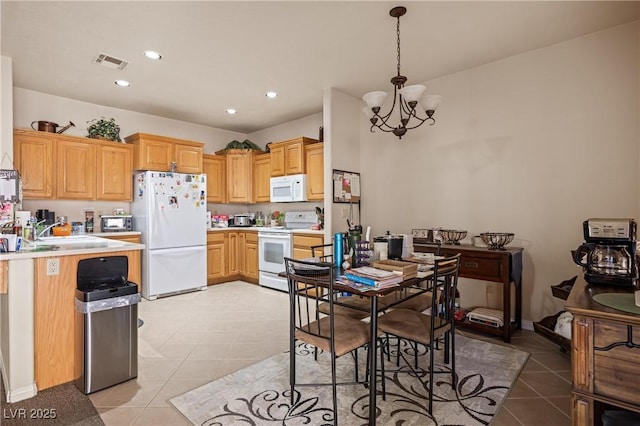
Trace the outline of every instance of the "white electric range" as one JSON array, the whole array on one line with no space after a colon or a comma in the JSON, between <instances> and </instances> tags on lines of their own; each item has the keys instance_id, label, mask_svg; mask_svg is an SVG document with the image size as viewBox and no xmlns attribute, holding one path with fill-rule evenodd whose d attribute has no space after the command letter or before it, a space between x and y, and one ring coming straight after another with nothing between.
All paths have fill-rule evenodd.
<instances>
[{"instance_id":1,"label":"white electric range","mask_svg":"<svg viewBox=\"0 0 640 426\"><path fill-rule=\"evenodd\" d=\"M311 226L318 223L318 218L315 212L310 211L308 212L285 212L285 227L258 227L259 263L259 285L282 291L288 291L286 278L277 276L278 274L285 271L285 266L284 257L293 257L293 231L297 229L310 229Z\"/></svg>"}]
</instances>

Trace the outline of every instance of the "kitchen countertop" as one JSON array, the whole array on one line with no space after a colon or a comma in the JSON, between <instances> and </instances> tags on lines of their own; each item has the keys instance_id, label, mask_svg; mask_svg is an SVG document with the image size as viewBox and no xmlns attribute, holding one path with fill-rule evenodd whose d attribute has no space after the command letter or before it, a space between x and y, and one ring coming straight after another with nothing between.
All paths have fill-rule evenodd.
<instances>
[{"instance_id":1,"label":"kitchen countertop","mask_svg":"<svg viewBox=\"0 0 640 426\"><path fill-rule=\"evenodd\" d=\"M36 243L35 249L23 249L18 252L0 253L0 260L12 260L47 257L53 257L84 254L125 251L128 250L141 250L145 248L145 244L139 244L121 241L98 237L94 235L78 235L66 237L47 237Z\"/></svg>"},{"instance_id":2,"label":"kitchen countertop","mask_svg":"<svg viewBox=\"0 0 640 426\"><path fill-rule=\"evenodd\" d=\"M141 231L127 231L125 232L96 232L92 233L80 234L78 235L83 235L100 237L117 236L132 236L141 235Z\"/></svg>"},{"instance_id":3,"label":"kitchen countertop","mask_svg":"<svg viewBox=\"0 0 640 426\"><path fill-rule=\"evenodd\" d=\"M213 228L207 229L207 232L230 231L230 230L241 231L253 231L257 232L260 230L268 229L268 227L257 227L253 226L249 227L243 227L232 226L224 228ZM325 230L298 229L293 229L292 231L294 234L299 233L303 233L323 235Z\"/></svg>"}]
</instances>

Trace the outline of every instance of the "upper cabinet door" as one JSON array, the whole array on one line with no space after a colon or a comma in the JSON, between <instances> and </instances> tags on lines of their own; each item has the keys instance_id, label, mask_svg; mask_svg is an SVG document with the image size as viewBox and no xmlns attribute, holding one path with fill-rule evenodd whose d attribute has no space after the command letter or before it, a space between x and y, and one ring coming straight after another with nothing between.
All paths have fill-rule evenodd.
<instances>
[{"instance_id":1,"label":"upper cabinet door","mask_svg":"<svg viewBox=\"0 0 640 426\"><path fill-rule=\"evenodd\" d=\"M48 135L43 135L44 132L39 132L16 130L14 132L14 154L15 166L19 172L22 182L23 196L26 198L52 198L54 195L54 156L55 138Z\"/></svg>"},{"instance_id":2,"label":"upper cabinet door","mask_svg":"<svg viewBox=\"0 0 640 426\"><path fill-rule=\"evenodd\" d=\"M317 140L303 137L270 144L271 166L271 177L298 174L302 174L306 173L305 156L305 147L309 144L317 143Z\"/></svg>"},{"instance_id":3,"label":"upper cabinet door","mask_svg":"<svg viewBox=\"0 0 640 426\"><path fill-rule=\"evenodd\" d=\"M130 145L111 143L100 144L97 148L97 191L96 198L100 200L132 201L132 179L131 181L133 162L133 147Z\"/></svg>"},{"instance_id":4,"label":"upper cabinet door","mask_svg":"<svg viewBox=\"0 0 640 426\"><path fill-rule=\"evenodd\" d=\"M73 140L69 138L57 141L56 182L56 194L58 198L91 200L95 199L96 185L96 145L94 144Z\"/></svg>"},{"instance_id":5,"label":"upper cabinet door","mask_svg":"<svg viewBox=\"0 0 640 426\"><path fill-rule=\"evenodd\" d=\"M183 173L199 174L203 172L203 150L202 146L198 147L198 146L182 144L175 144L175 153L174 157L177 164L177 171Z\"/></svg>"},{"instance_id":6,"label":"upper cabinet door","mask_svg":"<svg viewBox=\"0 0 640 426\"><path fill-rule=\"evenodd\" d=\"M323 143L316 143L305 146L306 156L307 178L307 197L309 201L316 200L324 200L324 154Z\"/></svg>"},{"instance_id":7,"label":"upper cabinet door","mask_svg":"<svg viewBox=\"0 0 640 426\"><path fill-rule=\"evenodd\" d=\"M143 170L170 171L172 162L176 162L176 171L183 173L192 173L197 174L202 173L203 167L202 163L203 147L203 143L168 137L143 133L136 133L125 138L125 142L135 145L134 156L134 170Z\"/></svg>"},{"instance_id":8,"label":"upper cabinet door","mask_svg":"<svg viewBox=\"0 0 640 426\"><path fill-rule=\"evenodd\" d=\"M254 157L254 174L253 185L254 203L270 202L270 187L271 167L270 154L262 154Z\"/></svg>"},{"instance_id":9,"label":"upper cabinet door","mask_svg":"<svg viewBox=\"0 0 640 426\"><path fill-rule=\"evenodd\" d=\"M142 139L140 144L138 147L138 155L136 156L135 167L139 170L146 170L169 171L172 160L173 162L174 147L170 142L155 140L150 138L148 139Z\"/></svg>"},{"instance_id":10,"label":"upper cabinet door","mask_svg":"<svg viewBox=\"0 0 640 426\"><path fill-rule=\"evenodd\" d=\"M271 176L275 177L278 176L285 176L285 144L272 144L270 147Z\"/></svg>"},{"instance_id":11,"label":"upper cabinet door","mask_svg":"<svg viewBox=\"0 0 640 426\"><path fill-rule=\"evenodd\" d=\"M220 203L226 202L226 158L222 155L205 155L203 157L203 171L207 176L207 202Z\"/></svg>"},{"instance_id":12,"label":"upper cabinet door","mask_svg":"<svg viewBox=\"0 0 640 426\"><path fill-rule=\"evenodd\" d=\"M285 175L301 174L305 173L305 163L304 148L302 140L293 142L286 145L285 152Z\"/></svg>"},{"instance_id":13,"label":"upper cabinet door","mask_svg":"<svg viewBox=\"0 0 640 426\"><path fill-rule=\"evenodd\" d=\"M229 203L252 203L252 190L253 156L251 151L241 150L236 150L232 149L227 151L226 159L227 163L227 199Z\"/></svg>"}]
</instances>

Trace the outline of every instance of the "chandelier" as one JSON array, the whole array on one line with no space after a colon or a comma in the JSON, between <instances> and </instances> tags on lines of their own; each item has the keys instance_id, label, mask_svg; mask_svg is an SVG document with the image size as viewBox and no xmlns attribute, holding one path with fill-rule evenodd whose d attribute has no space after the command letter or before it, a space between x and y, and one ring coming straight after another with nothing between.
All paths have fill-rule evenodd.
<instances>
[{"instance_id":1,"label":"chandelier","mask_svg":"<svg viewBox=\"0 0 640 426\"><path fill-rule=\"evenodd\" d=\"M365 94L362 99L366 102L367 106L362 109L372 124L370 129L373 133L375 127L385 132L391 132L400 139L406 134L407 130L417 128L428 120L432 126L435 122L433 116L442 99L440 95L424 95L426 87L422 85L416 85L404 86L408 78L400 74L400 17L406 14L406 7L398 6L390 10L390 16L397 18L397 75L390 80L394 86L393 103L388 113L384 115L380 112L388 93L383 91L375 91ZM395 127L389 123L392 114L396 108L398 104L399 124ZM422 117L417 113L422 109L426 115Z\"/></svg>"}]
</instances>

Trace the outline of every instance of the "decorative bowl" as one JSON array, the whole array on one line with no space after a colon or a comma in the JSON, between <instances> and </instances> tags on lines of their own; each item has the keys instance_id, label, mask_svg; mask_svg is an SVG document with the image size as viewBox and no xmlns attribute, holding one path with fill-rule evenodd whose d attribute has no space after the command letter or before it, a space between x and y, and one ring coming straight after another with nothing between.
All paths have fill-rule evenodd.
<instances>
[{"instance_id":1,"label":"decorative bowl","mask_svg":"<svg viewBox=\"0 0 640 426\"><path fill-rule=\"evenodd\" d=\"M461 240L465 238L467 234L467 231L463 230L444 229L439 231L445 243L450 244L459 245Z\"/></svg>"},{"instance_id":2,"label":"decorative bowl","mask_svg":"<svg viewBox=\"0 0 640 426\"><path fill-rule=\"evenodd\" d=\"M504 233L489 232L485 233L481 233L480 236L483 242L487 245L490 250L503 250L504 246L512 242L514 238L514 233Z\"/></svg>"}]
</instances>

